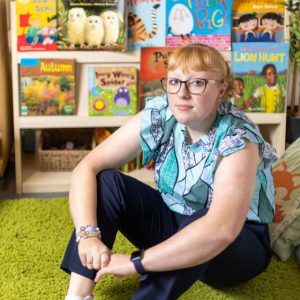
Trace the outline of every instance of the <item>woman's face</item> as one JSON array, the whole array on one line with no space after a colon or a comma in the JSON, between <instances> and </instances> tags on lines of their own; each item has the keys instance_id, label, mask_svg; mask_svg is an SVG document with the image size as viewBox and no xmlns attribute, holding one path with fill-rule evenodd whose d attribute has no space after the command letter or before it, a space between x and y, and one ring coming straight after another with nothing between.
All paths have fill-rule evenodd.
<instances>
[{"instance_id":1,"label":"woman's face","mask_svg":"<svg viewBox=\"0 0 300 300\"><path fill-rule=\"evenodd\" d=\"M203 124L207 124L207 122L213 122L215 118L218 105L218 97L222 88L222 84L220 83L223 79L220 73L208 71L191 71L187 73L183 73L180 68L168 72L168 78L175 78L182 81L200 79L216 80L219 82L213 81L208 81L205 90L202 94L190 94L186 89L185 85L181 83L180 91L176 94L168 94L168 98L169 106L175 118L181 123L191 128L197 129L197 128L201 129Z\"/></svg>"}]
</instances>

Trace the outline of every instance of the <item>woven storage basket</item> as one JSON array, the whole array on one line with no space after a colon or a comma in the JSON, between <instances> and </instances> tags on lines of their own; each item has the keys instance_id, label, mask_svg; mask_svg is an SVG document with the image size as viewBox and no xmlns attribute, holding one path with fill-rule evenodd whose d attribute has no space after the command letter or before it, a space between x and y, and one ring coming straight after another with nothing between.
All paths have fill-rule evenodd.
<instances>
[{"instance_id":1,"label":"woven storage basket","mask_svg":"<svg viewBox=\"0 0 300 300\"><path fill-rule=\"evenodd\" d=\"M87 155L94 146L94 138L93 129L79 129L50 129L42 130L41 135L38 151L39 170L44 171L70 171L74 169L74 168L85 155ZM72 142L74 146L73 149L68 150L63 148L68 142Z\"/></svg>"}]
</instances>

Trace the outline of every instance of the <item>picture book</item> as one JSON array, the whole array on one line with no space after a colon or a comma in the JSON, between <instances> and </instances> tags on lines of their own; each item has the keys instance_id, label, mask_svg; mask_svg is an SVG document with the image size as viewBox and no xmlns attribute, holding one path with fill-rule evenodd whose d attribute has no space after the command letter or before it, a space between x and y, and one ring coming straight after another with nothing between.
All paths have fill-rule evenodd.
<instances>
[{"instance_id":1,"label":"picture book","mask_svg":"<svg viewBox=\"0 0 300 300\"><path fill-rule=\"evenodd\" d=\"M122 51L126 50L127 31L127 17L125 1L115 0L57 0L58 14L58 50L94 50L98 51L102 50L111 51Z\"/></svg>"},{"instance_id":2,"label":"picture book","mask_svg":"<svg viewBox=\"0 0 300 300\"><path fill-rule=\"evenodd\" d=\"M114 67L88 66L89 111L89 115L94 116L130 115L134 115L137 111L137 69L133 67Z\"/></svg>"},{"instance_id":3,"label":"picture book","mask_svg":"<svg viewBox=\"0 0 300 300\"><path fill-rule=\"evenodd\" d=\"M157 46L165 46L165 14L166 0L127 0L128 20L128 29L127 33L128 41L128 50L137 50L142 47Z\"/></svg>"},{"instance_id":4,"label":"picture book","mask_svg":"<svg viewBox=\"0 0 300 300\"><path fill-rule=\"evenodd\" d=\"M196 1L174 0L166 1L166 46L179 46L196 43L201 43L209 45L219 50L231 50L231 21L232 1Z\"/></svg>"},{"instance_id":5,"label":"picture book","mask_svg":"<svg viewBox=\"0 0 300 300\"><path fill-rule=\"evenodd\" d=\"M145 98L151 96L155 96L160 95L164 93L163 88L162 90L160 79L167 76L167 72L168 60L169 56L173 53L176 47L146 47L141 49L141 56L139 88L139 94L140 98L139 102L140 106L140 109L144 107Z\"/></svg>"},{"instance_id":6,"label":"picture book","mask_svg":"<svg viewBox=\"0 0 300 300\"><path fill-rule=\"evenodd\" d=\"M20 113L22 116L45 115L72 115L75 111L75 59L43 59L33 58L31 59L21 59L20 70L21 109Z\"/></svg>"},{"instance_id":7,"label":"picture book","mask_svg":"<svg viewBox=\"0 0 300 300\"><path fill-rule=\"evenodd\" d=\"M284 33L284 14L285 12L284 1L280 0L270 0L266 1L260 0L251 1L241 0L237 0L233 2L232 15L232 42L285 42Z\"/></svg>"},{"instance_id":8,"label":"picture book","mask_svg":"<svg viewBox=\"0 0 300 300\"><path fill-rule=\"evenodd\" d=\"M45 0L41 1L31 0L16 0L17 38L17 47L18 51L55 51L57 47L57 25L56 4L56 0Z\"/></svg>"},{"instance_id":9,"label":"picture book","mask_svg":"<svg viewBox=\"0 0 300 300\"><path fill-rule=\"evenodd\" d=\"M232 101L238 109L248 112L265 112L269 113L284 112L286 103L286 91L287 75L289 56L289 48L287 43L232 43L232 52L231 67L234 77L234 86L235 92Z\"/></svg>"}]
</instances>

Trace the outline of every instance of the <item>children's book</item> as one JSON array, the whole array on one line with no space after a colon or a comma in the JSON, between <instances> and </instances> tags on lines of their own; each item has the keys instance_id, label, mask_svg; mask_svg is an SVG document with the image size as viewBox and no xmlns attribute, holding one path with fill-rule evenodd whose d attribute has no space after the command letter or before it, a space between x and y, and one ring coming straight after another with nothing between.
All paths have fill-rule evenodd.
<instances>
[{"instance_id":1,"label":"children's book","mask_svg":"<svg viewBox=\"0 0 300 300\"><path fill-rule=\"evenodd\" d=\"M17 28L17 47L18 51L55 51L57 47L57 25L56 4L56 0L46 0L42 1L30 0L25 1L23 0L16 0Z\"/></svg>"},{"instance_id":2,"label":"children's book","mask_svg":"<svg viewBox=\"0 0 300 300\"><path fill-rule=\"evenodd\" d=\"M142 1L136 0L127 0L128 18L128 29L127 33L128 39L128 50L137 50L142 47L157 46L165 46L165 18L166 0L146 0Z\"/></svg>"},{"instance_id":3,"label":"children's book","mask_svg":"<svg viewBox=\"0 0 300 300\"><path fill-rule=\"evenodd\" d=\"M219 50L231 50L231 21L232 1L197 1L175 0L166 1L166 46L179 46L196 43L201 43L209 45Z\"/></svg>"},{"instance_id":4,"label":"children's book","mask_svg":"<svg viewBox=\"0 0 300 300\"><path fill-rule=\"evenodd\" d=\"M284 16L285 10L284 5L284 1L280 0L271 0L267 1L259 0L253 1L237 0L233 2L232 15L232 42L285 42L284 33Z\"/></svg>"},{"instance_id":5,"label":"children's book","mask_svg":"<svg viewBox=\"0 0 300 300\"><path fill-rule=\"evenodd\" d=\"M175 51L176 47L142 47L141 50L140 76L139 94L140 98L139 102L140 106L140 109L144 107L145 98L151 96L155 96L160 95L164 93L163 88L162 90L160 79L167 76L167 72L168 60L169 56Z\"/></svg>"},{"instance_id":6,"label":"children's book","mask_svg":"<svg viewBox=\"0 0 300 300\"><path fill-rule=\"evenodd\" d=\"M23 116L44 115L72 115L75 111L75 60L71 59L40 59L35 58L31 59L21 59L20 68L21 108L20 114Z\"/></svg>"},{"instance_id":7,"label":"children's book","mask_svg":"<svg viewBox=\"0 0 300 300\"><path fill-rule=\"evenodd\" d=\"M235 92L232 101L238 109L248 112L265 112L269 113L284 112L286 103L286 91L287 75L289 56L289 47L287 43L232 43L232 50L231 68L234 75L234 84Z\"/></svg>"},{"instance_id":8,"label":"children's book","mask_svg":"<svg viewBox=\"0 0 300 300\"><path fill-rule=\"evenodd\" d=\"M125 1L115 0L57 0L58 14L58 50L91 50L122 51L126 50L127 32L127 17Z\"/></svg>"},{"instance_id":9,"label":"children's book","mask_svg":"<svg viewBox=\"0 0 300 300\"><path fill-rule=\"evenodd\" d=\"M88 66L89 108L89 115L94 116L103 115L101 116L124 115L134 115L137 111L137 69L133 67L114 67Z\"/></svg>"}]
</instances>

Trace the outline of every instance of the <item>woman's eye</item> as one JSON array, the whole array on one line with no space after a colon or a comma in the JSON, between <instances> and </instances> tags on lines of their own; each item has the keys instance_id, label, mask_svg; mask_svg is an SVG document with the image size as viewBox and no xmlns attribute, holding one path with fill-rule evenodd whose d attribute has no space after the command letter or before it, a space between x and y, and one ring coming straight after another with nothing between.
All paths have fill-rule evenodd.
<instances>
[{"instance_id":1,"label":"woman's eye","mask_svg":"<svg viewBox=\"0 0 300 300\"><path fill-rule=\"evenodd\" d=\"M169 82L170 85L179 85L180 83L181 82L177 79L170 79Z\"/></svg>"},{"instance_id":2,"label":"woman's eye","mask_svg":"<svg viewBox=\"0 0 300 300\"><path fill-rule=\"evenodd\" d=\"M194 80L190 82L190 85L195 86L204 86L205 85L205 81L203 80Z\"/></svg>"}]
</instances>

